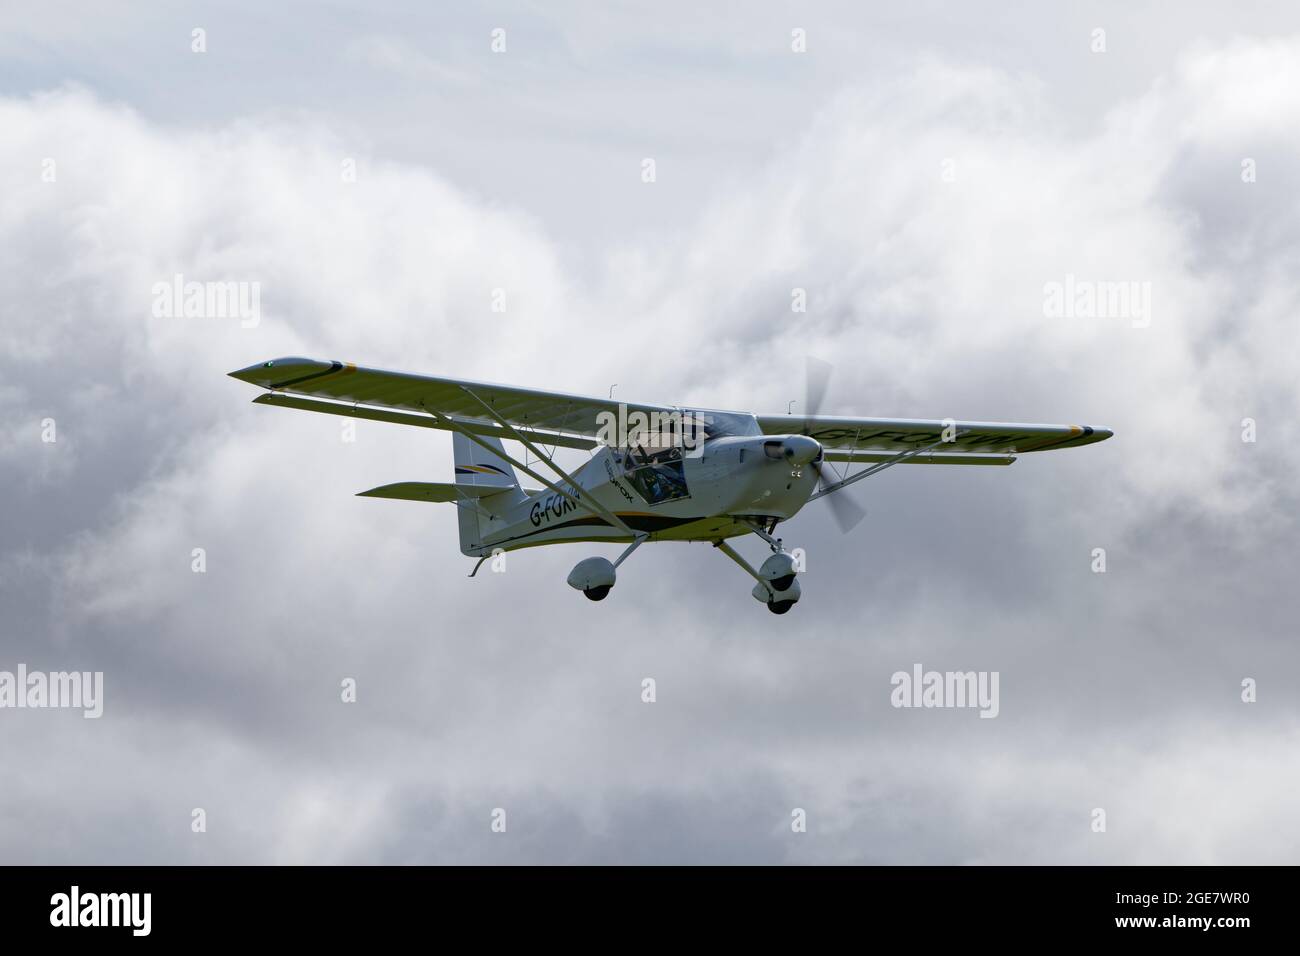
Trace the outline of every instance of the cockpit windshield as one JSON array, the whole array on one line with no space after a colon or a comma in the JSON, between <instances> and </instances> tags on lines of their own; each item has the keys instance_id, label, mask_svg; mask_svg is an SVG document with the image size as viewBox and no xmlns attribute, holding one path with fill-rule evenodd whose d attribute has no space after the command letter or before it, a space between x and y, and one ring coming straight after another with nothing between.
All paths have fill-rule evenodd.
<instances>
[{"instance_id":1,"label":"cockpit windshield","mask_svg":"<svg viewBox=\"0 0 1300 956\"><path fill-rule=\"evenodd\" d=\"M721 437L741 437L762 435L762 431L754 414L701 410L684 410L682 415L702 423L706 440Z\"/></svg>"}]
</instances>

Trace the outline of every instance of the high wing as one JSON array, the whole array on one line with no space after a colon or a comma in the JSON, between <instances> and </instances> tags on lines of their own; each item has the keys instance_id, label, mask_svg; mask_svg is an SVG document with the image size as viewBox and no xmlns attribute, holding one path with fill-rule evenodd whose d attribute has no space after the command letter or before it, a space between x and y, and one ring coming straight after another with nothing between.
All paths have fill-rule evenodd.
<instances>
[{"instance_id":1,"label":"high wing","mask_svg":"<svg viewBox=\"0 0 1300 956\"><path fill-rule=\"evenodd\" d=\"M348 363L294 357L280 358L230 373L232 377L272 390L256 402L354 417L436 428L445 427L430 412L469 426L477 434L507 438L512 436L495 423L484 405L502 419L541 442L585 449L595 448L602 412L618 416L620 405L630 411L673 413L669 406L639 404L525 388L372 369ZM302 400L292 395L311 396Z\"/></svg>"},{"instance_id":2,"label":"high wing","mask_svg":"<svg viewBox=\"0 0 1300 956\"><path fill-rule=\"evenodd\" d=\"M607 417L636 412L671 415L682 410L668 405L638 404L558 392L373 369L349 363L290 357L276 359L230 373L232 377L271 390L254 402L352 417L435 428L461 427L483 436L514 437L500 422L542 444L592 449ZM932 445L936 447L908 459L912 463L955 464L1009 464L1017 454L1089 444L1111 437L1111 430L1086 426L782 415L755 416L763 434L807 434L821 442L830 461L877 462ZM954 426L952 442L943 441L946 426Z\"/></svg>"},{"instance_id":3,"label":"high wing","mask_svg":"<svg viewBox=\"0 0 1300 956\"><path fill-rule=\"evenodd\" d=\"M935 445L936 449L910 460L918 463L955 464L1002 464L1011 462L1010 456L1031 452L1080 446L1104 440L1114 434L1110 429L1076 425L1002 423L941 420L877 419L826 416L760 415L756 417L764 434L806 434L817 440L827 450L826 457L833 461L879 461L904 452ZM951 428L952 441L943 441L945 427Z\"/></svg>"}]
</instances>

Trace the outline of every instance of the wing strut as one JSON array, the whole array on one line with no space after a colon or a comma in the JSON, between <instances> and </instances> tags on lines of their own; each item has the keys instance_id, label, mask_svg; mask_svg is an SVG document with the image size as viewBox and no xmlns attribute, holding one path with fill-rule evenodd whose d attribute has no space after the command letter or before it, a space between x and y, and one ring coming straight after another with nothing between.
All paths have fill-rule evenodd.
<instances>
[{"instance_id":1,"label":"wing strut","mask_svg":"<svg viewBox=\"0 0 1300 956\"><path fill-rule=\"evenodd\" d=\"M567 499L578 507L588 511L619 528L635 539L640 536L609 510L593 501L581 499L547 479L526 465L500 450L494 448L461 424L424 405L425 410L446 428L460 433L470 440L496 455L500 455L513 466ZM561 469L548 457L543 454L511 424L497 414L467 387L465 391L482 404L492 418L496 420L512 438L520 442L543 461L574 489L579 487L572 477Z\"/></svg>"},{"instance_id":2,"label":"wing strut","mask_svg":"<svg viewBox=\"0 0 1300 956\"><path fill-rule=\"evenodd\" d=\"M839 490L848 485L877 473L916 456L932 450L942 444L951 443L941 438L939 442L901 452L858 473L821 488L809 497L808 502ZM965 433L957 431L958 435Z\"/></svg>"},{"instance_id":3,"label":"wing strut","mask_svg":"<svg viewBox=\"0 0 1300 956\"><path fill-rule=\"evenodd\" d=\"M572 488L580 487L574 478L556 464L552 457L548 456L509 422L501 416L486 402L466 386L461 386L462 390L476 400L491 418L535 455ZM612 522L634 538L648 537L648 534L635 532L615 514L593 500L584 503L587 509L608 521Z\"/></svg>"}]
</instances>

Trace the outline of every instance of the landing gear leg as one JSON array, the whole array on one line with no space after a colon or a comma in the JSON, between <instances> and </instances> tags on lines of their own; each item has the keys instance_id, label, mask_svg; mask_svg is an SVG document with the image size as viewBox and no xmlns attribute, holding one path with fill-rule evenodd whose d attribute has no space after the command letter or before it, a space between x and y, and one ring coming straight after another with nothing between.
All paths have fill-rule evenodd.
<instances>
[{"instance_id":1,"label":"landing gear leg","mask_svg":"<svg viewBox=\"0 0 1300 956\"><path fill-rule=\"evenodd\" d=\"M753 526L753 532L762 539L767 542L773 552L780 552L784 550L783 544L782 540L774 537L769 530L765 529L760 525ZM775 521L771 526L771 530L775 530Z\"/></svg>"},{"instance_id":2,"label":"landing gear leg","mask_svg":"<svg viewBox=\"0 0 1300 956\"><path fill-rule=\"evenodd\" d=\"M774 555L779 555L788 567L788 571L777 576L764 578L776 592L784 591L790 588L795 579L794 562L787 557L783 544L783 540L774 537L772 533L775 529L777 524L777 519L773 518L766 528L760 524L751 525L754 534L764 540L770 547ZM770 558L764 565L761 573L767 573L770 564L775 560Z\"/></svg>"},{"instance_id":3,"label":"landing gear leg","mask_svg":"<svg viewBox=\"0 0 1300 956\"><path fill-rule=\"evenodd\" d=\"M775 592L766 580L740 555L723 540L714 541L714 547L726 555L739 565L767 591L770 597L775 595Z\"/></svg>"},{"instance_id":4,"label":"landing gear leg","mask_svg":"<svg viewBox=\"0 0 1300 956\"><path fill-rule=\"evenodd\" d=\"M635 539L613 563L616 569L622 563L644 542L648 539L649 535L643 532L635 537Z\"/></svg>"},{"instance_id":5,"label":"landing gear leg","mask_svg":"<svg viewBox=\"0 0 1300 956\"><path fill-rule=\"evenodd\" d=\"M771 534L777 524L775 518L770 523L748 522L752 531L769 545L773 554L766 559L760 569L756 570L723 540L714 541L714 547L720 550L743 568L758 583L751 593L754 598L764 602L771 613L784 614L800 599L801 588L796 576L798 569L795 559L785 551L782 541Z\"/></svg>"},{"instance_id":6,"label":"landing gear leg","mask_svg":"<svg viewBox=\"0 0 1300 956\"><path fill-rule=\"evenodd\" d=\"M792 576L785 588L778 589L775 585L781 583L767 580L723 540L714 542L714 547L720 550L745 570L757 583L751 593L754 598L763 602L770 612L777 614L784 614L799 600L800 592L799 584Z\"/></svg>"}]
</instances>

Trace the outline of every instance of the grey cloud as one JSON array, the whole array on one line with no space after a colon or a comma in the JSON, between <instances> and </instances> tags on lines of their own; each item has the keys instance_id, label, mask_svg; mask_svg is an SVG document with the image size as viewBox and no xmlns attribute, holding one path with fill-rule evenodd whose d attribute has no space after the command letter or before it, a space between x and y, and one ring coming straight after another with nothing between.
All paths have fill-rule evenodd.
<instances>
[{"instance_id":1,"label":"grey cloud","mask_svg":"<svg viewBox=\"0 0 1300 956\"><path fill-rule=\"evenodd\" d=\"M102 53L87 60L89 89L25 96L67 78L47 64L5 82L0 245L12 266L0 280L0 480L6 503L0 547L0 662L105 670L105 718L87 723L60 713L0 713L0 739L21 771L0 795L0 856L30 862L1289 862L1297 835L1286 806L1297 713L1289 581L1295 526L1291 251L1295 225L1278 212L1299 147L1294 128L1232 105L1295 57L1296 41L1199 48L1165 39L1155 65L1124 52L1124 14L1095 100L1080 104L1079 64L1052 67L1026 43L961 42L955 25L882 86L871 64L850 70L851 40L813 35L841 52L764 114L752 96L783 83L765 32L745 26L715 55L711 43L544 20L520 39L559 45L523 60L537 104L575 88L578 60L613 85L494 135L492 103L513 116L509 85L470 82L464 112L436 112L460 158L426 132L395 133L392 114L417 115L427 93L408 89L368 122L361 109L391 77L329 103L268 63L222 94L158 53L192 101L187 115L129 71L109 82ZM339 441L338 422L250 406L251 390L223 374L271 354L325 354L394 367L622 395L776 410L801 397L806 351L836 364L827 412L1073 421L1115 427L1111 442L993 469L898 468L855 488L869 519L848 537L813 507L782 532L810 553L805 602L783 619L764 613L739 572L702 545L643 549L625 568L611 601L589 606L562 584L570 564L599 547L513 553L506 574L468 579L447 511L352 497L381 482L448 476L446 438L362 422L354 446ZM657 99L613 69L634 53L676 83L684 59L707 101L739 104L692 153L690 183L583 187L574 143L639 160L641 144L606 145L608 113ZM1042 285L1066 272L1106 277L1150 278L1166 297L1152 329L1053 324L1041 315ZM149 317L148 288L175 272L260 278L268 313L257 330ZM888 675L914 663L1002 672L1001 716L891 709ZM460 39L416 53L450 69L483 69ZM360 180L347 192L336 174L363 129ZM498 154L514 137L538 160L532 178ZM1236 163L1250 149L1262 156L1260 183L1240 184ZM855 37L871 27L830 6L817 14ZM42 448L33 421L57 416L61 443ZM35 179L42 155L60 157L57 185ZM810 313L788 312L793 285L810 289ZM809 809L809 834L788 832L792 807ZM509 809L509 834L489 832L491 807ZM1088 832L1092 807L1109 808L1108 834ZM1260 680L1260 703L1240 704L1240 680ZM1242 416L1259 419L1260 442L1239 442ZM192 807L210 810L209 833L189 832ZM495 286L511 291L505 317L487 308ZM1292 87L1266 93L1286 111L1300 108ZM1108 574L1090 573L1092 548L1108 549ZM267 105L311 106L312 117L272 114ZM657 678L659 702L639 701L644 676ZM358 680L358 703L339 701L342 678ZM208 572L190 572L192 548L206 548ZM938 179L944 157L957 158L957 183ZM314 27L343 48L343 30L326 21Z\"/></svg>"}]
</instances>

